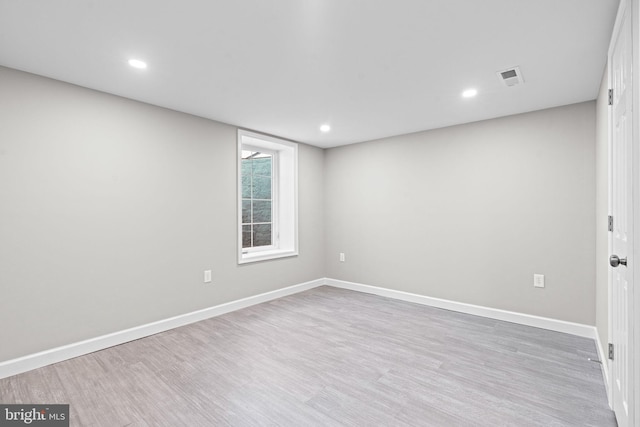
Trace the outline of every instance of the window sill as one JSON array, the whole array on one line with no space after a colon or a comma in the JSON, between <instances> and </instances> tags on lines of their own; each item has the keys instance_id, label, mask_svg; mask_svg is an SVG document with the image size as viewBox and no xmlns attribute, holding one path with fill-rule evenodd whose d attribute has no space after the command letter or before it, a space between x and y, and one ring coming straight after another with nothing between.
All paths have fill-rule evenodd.
<instances>
[{"instance_id":1,"label":"window sill","mask_svg":"<svg viewBox=\"0 0 640 427\"><path fill-rule=\"evenodd\" d=\"M238 264L242 264L260 261L264 261L274 259L296 256L298 255L298 251L279 249L281 250L277 250L257 251L246 253L241 254L241 258L238 260Z\"/></svg>"}]
</instances>

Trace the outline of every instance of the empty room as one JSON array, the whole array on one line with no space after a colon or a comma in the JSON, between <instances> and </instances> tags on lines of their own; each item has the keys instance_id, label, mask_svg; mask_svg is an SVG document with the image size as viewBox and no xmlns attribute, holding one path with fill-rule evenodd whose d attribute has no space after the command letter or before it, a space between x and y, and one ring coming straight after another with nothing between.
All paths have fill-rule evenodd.
<instances>
[{"instance_id":1,"label":"empty room","mask_svg":"<svg viewBox=\"0 0 640 427\"><path fill-rule=\"evenodd\" d=\"M348 1L330 0L38 1L0 0L0 426L640 426L640 292L635 292L635 255L640 247L640 0L464 0Z\"/></svg>"}]
</instances>

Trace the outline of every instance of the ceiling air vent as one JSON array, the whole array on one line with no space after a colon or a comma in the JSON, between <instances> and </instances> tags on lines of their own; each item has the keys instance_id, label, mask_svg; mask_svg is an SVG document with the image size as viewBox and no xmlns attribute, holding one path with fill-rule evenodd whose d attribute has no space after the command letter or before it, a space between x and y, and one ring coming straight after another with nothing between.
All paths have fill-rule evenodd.
<instances>
[{"instance_id":1,"label":"ceiling air vent","mask_svg":"<svg viewBox=\"0 0 640 427\"><path fill-rule=\"evenodd\" d=\"M505 86L510 87L525 83L521 73L519 67L513 67L508 69L497 72L497 75L500 80Z\"/></svg>"}]
</instances>

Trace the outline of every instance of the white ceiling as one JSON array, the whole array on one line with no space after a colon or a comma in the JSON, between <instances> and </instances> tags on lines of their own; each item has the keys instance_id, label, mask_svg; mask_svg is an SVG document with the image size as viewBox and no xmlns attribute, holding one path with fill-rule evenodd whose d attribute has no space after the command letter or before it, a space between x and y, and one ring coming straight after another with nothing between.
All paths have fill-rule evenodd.
<instances>
[{"instance_id":1,"label":"white ceiling","mask_svg":"<svg viewBox=\"0 0 640 427\"><path fill-rule=\"evenodd\" d=\"M142 0L0 0L0 64L129 98L322 147L329 147L595 99L604 67L618 0ZM526 84L511 88L501 85L495 72L516 65L520 67ZM131 57L148 61L147 70L135 70L126 63ZM478 89L477 98L463 99L460 92L471 87ZM322 123L329 123L333 130L325 135L318 130Z\"/></svg>"}]
</instances>

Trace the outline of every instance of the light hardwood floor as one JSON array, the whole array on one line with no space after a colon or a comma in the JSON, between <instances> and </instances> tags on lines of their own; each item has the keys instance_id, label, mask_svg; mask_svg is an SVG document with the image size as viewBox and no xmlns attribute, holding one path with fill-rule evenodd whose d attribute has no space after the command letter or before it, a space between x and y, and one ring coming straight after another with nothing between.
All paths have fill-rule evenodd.
<instances>
[{"instance_id":1,"label":"light hardwood floor","mask_svg":"<svg viewBox=\"0 0 640 427\"><path fill-rule=\"evenodd\" d=\"M0 380L0 403L70 403L72 426L247 426L270 425L293 426L323 425L383 426L616 426L614 414L609 410L599 364L586 360L597 357L593 340L419 305L336 288L322 287L259 305L19 375Z\"/></svg>"}]
</instances>

